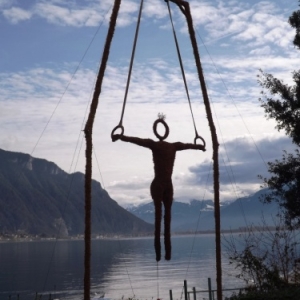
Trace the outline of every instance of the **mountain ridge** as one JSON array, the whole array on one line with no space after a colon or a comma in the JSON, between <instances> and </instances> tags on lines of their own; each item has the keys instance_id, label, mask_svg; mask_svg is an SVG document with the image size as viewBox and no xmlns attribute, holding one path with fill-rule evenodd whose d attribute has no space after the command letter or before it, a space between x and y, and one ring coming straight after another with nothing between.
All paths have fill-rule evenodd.
<instances>
[{"instance_id":1,"label":"mountain ridge","mask_svg":"<svg viewBox=\"0 0 300 300\"><path fill-rule=\"evenodd\" d=\"M0 149L0 233L14 233L18 232L49 236L53 235L66 236L82 235L84 231L84 174L77 172L69 174L61 169L54 163L44 159L36 158L24 153L7 151ZM143 235L153 233L154 213L154 206L152 201L146 204L135 206L125 209L117 204L101 186L99 182L92 180L92 234L97 235ZM261 222L263 213L266 223L271 224L278 210L278 204L271 204L263 205L259 200L260 195L267 190L261 190L256 193L247 197L240 198L234 201L221 203L221 226L222 230L236 229ZM201 200L191 199L189 203L180 202L175 199L172 209L172 232L177 233L214 230L213 200Z\"/></svg>"},{"instance_id":2,"label":"mountain ridge","mask_svg":"<svg viewBox=\"0 0 300 300\"><path fill-rule=\"evenodd\" d=\"M24 153L7 151L0 149L0 233L7 233L22 232L28 234L70 236L83 234L84 230L84 174L78 172L71 174L66 173L55 164L44 159L36 158ZM109 235L115 234L130 235L148 234L153 232L153 226L141 220L117 204L101 186L99 182L92 180L92 234Z\"/></svg>"},{"instance_id":3,"label":"mountain ridge","mask_svg":"<svg viewBox=\"0 0 300 300\"><path fill-rule=\"evenodd\" d=\"M240 198L233 201L228 201L221 203L221 230L236 230L247 227L250 225L258 225L264 222L270 226L274 226L274 217L276 217L279 207L277 203L263 204L260 200L261 195L268 192L265 188L249 196ZM193 199L188 203L179 202L175 200L172 207L172 231L177 233L214 230L214 204L212 200L199 200ZM154 220L154 204L151 202L134 207L126 208L132 213L149 223L153 224Z\"/></svg>"}]
</instances>

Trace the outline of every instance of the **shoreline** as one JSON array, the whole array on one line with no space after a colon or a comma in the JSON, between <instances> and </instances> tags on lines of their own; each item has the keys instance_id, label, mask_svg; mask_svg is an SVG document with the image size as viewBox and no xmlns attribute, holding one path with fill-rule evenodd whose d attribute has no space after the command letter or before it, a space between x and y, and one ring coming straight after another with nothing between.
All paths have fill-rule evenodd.
<instances>
[{"instance_id":1,"label":"shoreline","mask_svg":"<svg viewBox=\"0 0 300 300\"><path fill-rule=\"evenodd\" d=\"M26 242L49 241L84 241L84 236L80 235L65 237L54 237L56 236L48 237L42 237L38 235L12 234L6 234L4 235L0 235L0 243L19 242ZM122 240L126 239L130 240L131 239L148 239L153 238L153 234L135 235L94 235L91 240L117 240L122 239ZM193 233L191 232L177 232L173 233L172 237L179 237L199 235L211 235L216 233L212 230L207 230L205 231L198 231ZM225 229L221 231L221 234L226 234L230 233L233 234L245 233L252 229L246 228L230 229ZM275 227L267 227L263 228L258 226L255 231L275 230Z\"/></svg>"}]
</instances>

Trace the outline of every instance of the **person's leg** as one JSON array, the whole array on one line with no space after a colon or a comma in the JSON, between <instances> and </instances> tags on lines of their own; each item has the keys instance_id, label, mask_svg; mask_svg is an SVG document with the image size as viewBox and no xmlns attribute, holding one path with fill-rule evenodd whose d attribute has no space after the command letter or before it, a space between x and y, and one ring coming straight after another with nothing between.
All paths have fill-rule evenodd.
<instances>
[{"instance_id":1,"label":"person's leg","mask_svg":"<svg viewBox=\"0 0 300 300\"><path fill-rule=\"evenodd\" d=\"M160 238L161 228L162 208L162 193L163 195L162 189L160 185L154 181L153 181L151 185L151 195L154 202L155 210L155 231L154 235L155 235L154 241L154 245L156 254L156 261L160 261L161 257L161 247Z\"/></svg>"},{"instance_id":2,"label":"person's leg","mask_svg":"<svg viewBox=\"0 0 300 300\"><path fill-rule=\"evenodd\" d=\"M164 219L164 235L165 253L165 259L170 261L171 257L171 210L173 199L173 190L172 183L165 191L164 195L164 199L163 201L165 210Z\"/></svg>"},{"instance_id":3,"label":"person's leg","mask_svg":"<svg viewBox=\"0 0 300 300\"><path fill-rule=\"evenodd\" d=\"M161 201L157 201L157 203L154 199L155 207L155 237L154 244L156 255L156 261L160 261L161 257L161 246L160 239L161 227L162 209L162 205Z\"/></svg>"}]
</instances>

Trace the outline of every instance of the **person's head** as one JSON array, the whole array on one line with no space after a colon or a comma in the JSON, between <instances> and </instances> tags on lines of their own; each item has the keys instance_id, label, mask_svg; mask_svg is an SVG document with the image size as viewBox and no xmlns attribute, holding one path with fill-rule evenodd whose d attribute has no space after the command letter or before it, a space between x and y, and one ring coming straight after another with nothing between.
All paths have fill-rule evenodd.
<instances>
[{"instance_id":1,"label":"person's head","mask_svg":"<svg viewBox=\"0 0 300 300\"><path fill-rule=\"evenodd\" d=\"M165 140L168 137L169 133L169 128L166 122L165 121L165 115L164 115L161 113L158 114L158 118L153 124L153 131L156 137L161 141ZM163 124L165 128L165 133L162 137L157 131L157 127L159 123Z\"/></svg>"}]
</instances>

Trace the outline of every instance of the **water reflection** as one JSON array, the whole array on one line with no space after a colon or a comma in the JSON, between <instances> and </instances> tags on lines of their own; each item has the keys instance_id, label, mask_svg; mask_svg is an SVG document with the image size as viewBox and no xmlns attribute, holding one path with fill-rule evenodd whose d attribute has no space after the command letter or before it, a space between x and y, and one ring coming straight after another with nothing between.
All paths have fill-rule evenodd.
<instances>
[{"instance_id":1,"label":"water reflection","mask_svg":"<svg viewBox=\"0 0 300 300\"><path fill-rule=\"evenodd\" d=\"M152 238L108 240L96 240L92 241L91 276L92 293L105 293L107 297L114 299L128 298L134 296L139 299L155 299L159 297L165 299L169 299L169 290L172 290L174 299L180 299L184 279L186 279L190 288L194 287L198 290L207 288L207 278L211 277L213 286L215 286L215 254L214 237L210 235L172 237L172 260L156 263ZM20 300L33 300L36 292L45 294L56 293L63 299L82 299L83 291L83 280L84 268L83 264L84 250L84 241L79 241L38 242L6 243L0 244L0 299L7 299L8 295L20 294ZM229 287L242 286L243 284L234 278L235 272L223 258L223 284Z\"/></svg>"}]
</instances>

